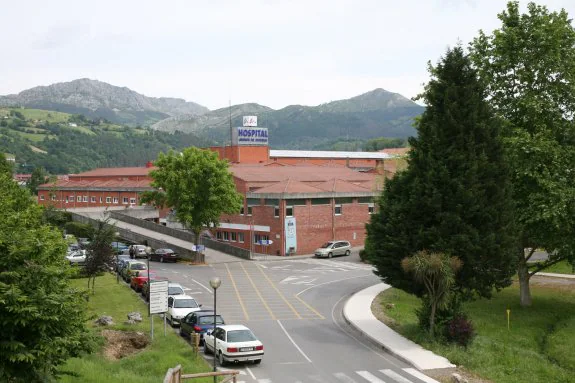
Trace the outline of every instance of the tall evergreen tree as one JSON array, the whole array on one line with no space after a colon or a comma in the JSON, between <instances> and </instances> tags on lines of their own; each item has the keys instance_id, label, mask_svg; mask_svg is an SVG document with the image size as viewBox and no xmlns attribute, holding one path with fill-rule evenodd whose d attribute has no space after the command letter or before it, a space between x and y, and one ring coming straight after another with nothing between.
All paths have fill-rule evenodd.
<instances>
[{"instance_id":1,"label":"tall evergreen tree","mask_svg":"<svg viewBox=\"0 0 575 383\"><path fill-rule=\"evenodd\" d=\"M479 82L467 56L461 47L448 50L436 67L429 66L431 79L421 97L428 106L417 124L418 138L411 138L407 169L388 182L379 202L379 209L367 226L368 237L366 243L367 256L375 263L377 275L386 283L420 296L424 295L423 285L417 284L402 271L401 260L423 250L443 253L460 258L464 264L456 277L455 289L468 297L472 294L489 297L493 289L509 286L515 265L512 253L516 246L512 224L513 209L509 179L500 137L500 126L484 99L485 93Z\"/></svg>"}]
</instances>

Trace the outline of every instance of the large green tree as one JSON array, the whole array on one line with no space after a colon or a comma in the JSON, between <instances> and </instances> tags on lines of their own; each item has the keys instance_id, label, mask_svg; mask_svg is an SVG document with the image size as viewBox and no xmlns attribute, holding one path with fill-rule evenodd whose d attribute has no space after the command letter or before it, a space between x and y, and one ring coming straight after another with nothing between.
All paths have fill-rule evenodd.
<instances>
[{"instance_id":1,"label":"large green tree","mask_svg":"<svg viewBox=\"0 0 575 383\"><path fill-rule=\"evenodd\" d=\"M11 163L7 160L5 155L4 154L0 152L0 173L7 174L11 176L12 176L13 171L13 167Z\"/></svg>"},{"instance_id":2,"label":"large green tree","mask_svg":"<svg viewBox=\"0 0 575 383\"><path fill-rule=\"evenodd\" d=\"M39 186L46 183L48 179L48 175L43 167L35 167L32 172L31 175L30 179L27 185L30 190L32 195L37 195L37 190L38 186Z\"/></svg>"},{"instance_id":3,"label":"large green tree","mask_svg":"<svg viewBox=\"0 0 575 383\"><path fill-rule=\"evenodd\" d=\"M59 230L43 223L42 208L31 199L28 190L20 188L7 174L0 174L0 210L3 216L0 225L0 382L43 382L48 380L67 359L89 350L91 336L86 327L85 295L69 286L69 268L65 261L66 244Z\"/></svg>"},{"instance_id":4,"label":"large green tree","mask_svg":"<svg viewBox=\"0 0 575 383\"><path fill-rule=\"evenodd\" d=\"M421 296L425 294L424 285L414 282L402 269L401 260L423 250L442 253L459 258L464 264L456 276L454 287L462 298L477 294L488 298L494 289L510 285L515 266L512 252L517 247L511 226L513 209L507 168L500 136L500 125L484 99L485 95L467 56L460 46L448 51L435 67L429 66L431 77L422 96L427 107L417 124L418 137L409 139L411 150L408 157L408 168L387 182L379 203L379 209L367 226L366 254L376 266L376 273L383 281L408 292Z\"/></svg>"},{"instance_id":5,"label":"large green tree","mask_svg":"<svg viewBox=\"0 0 575 383\"><path fill-rule=\"evenodd\" d=\"M487 96L498 114L507 121L504 142L509 155L512 170L513 196L516 206L516 224L521 242L515 252L518 263L518 271L521 304L526 307L532 303L529 281L535 273L565 259L575 260L575 125L573 121L575 110L575 30L566 12L551 12L545 7L530 2L527 13L521 15L518 2L509 2L506 10L499 15L502 25L489 36L481 32L471 45L473 62L488 89ZM545 249L550 255L548 261L530 264L529 260L537 249Z\"/></svg>"},{"instance_id":6,"label":"large green tree","mask_svg":"<svg viewBox=\"0 0 575 383\"><path fill-rule=\"evenodd\" d=\"M236 190L232 175L229 169L227 161L218 159L217 153L207 150L194 147L189 147L178 153L171 151L167 154L161 153L154 165L158 168L149 173L153 179L152 186L158 189L154 191L143 193L141 203L153 203L157 206L174 207L176 216L179 221L194 232L196 244L198 244L200 233L204 227L217 226L223 213L232 214L239 212L242 204L243 198Z\"/></svg>"}]
</instances>

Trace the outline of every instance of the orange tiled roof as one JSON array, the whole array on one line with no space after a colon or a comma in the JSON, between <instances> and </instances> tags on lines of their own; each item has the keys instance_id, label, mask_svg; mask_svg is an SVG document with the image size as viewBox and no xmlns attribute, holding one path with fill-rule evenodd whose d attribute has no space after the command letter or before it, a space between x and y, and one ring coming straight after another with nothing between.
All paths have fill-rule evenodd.
<instances>
[{"instance_id":1,"label":"orange tiled roof","mask_svg":"<svg viewBox=\"0 0 575 383\"><path fill-rule=\"evenodd\" d=\"M360 184L348 182L340 179L332 179L316 186L317 188L322 189L326 191L333 192L367 192L371 191L370 187L371 185L367 183L364 186Z\"/></svg>"},{"instance_id":2,"label":"orange tiled roof","mask_svg":"<svg viewBox=\"0 0 575 383\"><path fill-rule=\"evenodd\" d=\"M252 192L257 193L284 193L288 194L293 193L320 193L325 191L318 188L299 181L289 179L282 181L278 182L270 186L263 187L258 189L252 190Z\"/></svg>"},{"instance_id":3,"label":"orange tiled roof","mask_svg":"<svg viewBox=\"0 0 575 383\"><path fill-rule=\"evenodd\" d=\"M289 179L302 182L324 182L335 178L351 182L359 182L371 180L374 175L359 172L343 167L334 167L302 166L268 167L258 166L239 166L233 165L230 168L234 176L248 182L280 182Z\"/></svg>"},{"instance_id":4,"label":"orange tiled roof","mask_svg":"<svg viewBox=\"0 0 575 383\"><path fill-rule=\"evenodd\" d=\"M98 180L90 181L84 180L80 181L70 180L58 180L54 183L48 183L38 186L42 189L48 189L55 188L59 189L74 188L105 189L112 188L132 188L151 189L150 180L133 181L129 180Z\"/></svg>"}]
</instances>

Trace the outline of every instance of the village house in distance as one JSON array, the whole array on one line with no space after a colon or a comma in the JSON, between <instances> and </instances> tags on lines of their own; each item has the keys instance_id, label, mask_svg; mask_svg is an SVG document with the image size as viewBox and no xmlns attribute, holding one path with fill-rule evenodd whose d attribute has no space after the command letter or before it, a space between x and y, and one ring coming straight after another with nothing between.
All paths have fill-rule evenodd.
<instances>
[{"instance_id":1,"label":"village house in distance","mask_svg":"<svg viewBox=\"0 0 575 383\"><path fill-rule=\"evenodd\" d=\"M257 127L257 116L245 116L243 126L232 129L232 145L208 148L230 162L230 167L238 192L244 196L244 205L241 211L234 215L222 215L219 227L212 230L216 239L251 251L276 255L308 254L328 240L347 240L354 246L363 245L366 237L365 226L375 209L375 198L381 194L385 178L392 176L397 165L394 156L383 152L350 152L326 151L270 150L268 143L268 128ZM138 205L140 193L151 189L149 172L155 168L149 163L142 167L101 168L77 174L71 174L67 180L59 180L55 183L42 185L38 189L38 200L40 204L66 209L109 206L116 207Z\"/></svg>"}]
</instances>

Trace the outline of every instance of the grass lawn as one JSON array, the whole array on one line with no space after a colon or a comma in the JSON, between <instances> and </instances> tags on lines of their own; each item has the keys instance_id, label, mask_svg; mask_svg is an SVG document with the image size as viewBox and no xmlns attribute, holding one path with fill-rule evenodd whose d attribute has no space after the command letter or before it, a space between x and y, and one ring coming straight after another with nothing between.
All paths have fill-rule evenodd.
<instances>
[{"instance_id":1,"label":"grass lawn","mask_svg":"<svg viewBox=\"0 0 575 383\"><path fill-rule=\"evenodd\" d=\"M468 303L465 308L474 324L477 336L467 350L458 346L441 344L430 340L418 330L415 311L421 302L414 297L396 289L390 289L381 293L379 297L386 322L398 332L438 354L446 357L453 363L464 368L481 377L497 383L536 382L545 383L549 382L560 383L575 382L575 285L571 284L553 287L532 285L533 306L528 308L521 308L519 304L519 292L516 284L494 295L493 299ZM510 330L507 329L506 309L511 309L510 320ZM385 309L385 303L393 303L395 308Z\"/></svg>"},{"instance_id":2,"label":"grass lawn","mask_svg":"<svg viewBox=\"0 0 575 383\"><path fill-rule=\"evenodd\" d=\"M139 352L118 360L110 360L103 355L104 341L102 341L102 349L94 354L70 359L66 365L62 366L61 370L69 375L62 376L58 381L65 382L90 382L153 383L162 382L168 368L181 364L185 374L212 371L210 367L200 354L195 355L190 345L167 325L167 337L163 333L163 322L158 315L154 319L154 339L152 343ZM117 284L115 276L107 274L96 279L95 295L91 295L88 304L89 311L97 316L108 315L112 316L116 324L106 329L141 331L149 335L150 329L150 321L147 315L147 307L137 294L123 283ZM127 313L138 310L145 319L141 323L134 325L126 325L122 323L127 320ZM87 287L87 279L72 280L74 285L83 288ZM196 382L214 382L212 377L192 380ZM100 332L103 327L94 327L94 331Z\"/></svg>"},{"instance_id":3,"label":"grass lawn","mask_svg":"<svg viewBox=\"0 0 575 383\"><path fill-rule=\"evenodd\" d=\"M552 273L569 274L573 274L573 266L570 264L565 260L563 261L558 263L544 270L541 271L543 272Z\"/></svg>"}]
</instances>

